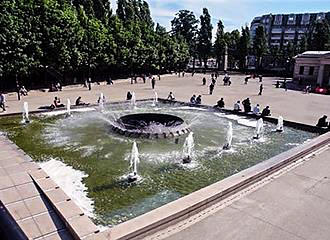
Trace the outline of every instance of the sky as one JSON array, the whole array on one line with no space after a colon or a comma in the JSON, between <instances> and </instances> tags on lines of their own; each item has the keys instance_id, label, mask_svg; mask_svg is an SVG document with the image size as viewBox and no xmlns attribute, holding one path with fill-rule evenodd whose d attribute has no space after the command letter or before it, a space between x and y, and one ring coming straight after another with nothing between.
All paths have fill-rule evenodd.
<instances>
[{"instance_id":1,"label":"sky","mask_svg":"<svg viewBox=\"0 0 330 240\"><path fill-rule=\"evenodd\" d=\"M216 33L216 25L220 18L225 26L225 31L231 31L235 29L239 29L247 24L249 26L254 17L270 13L275 14L301 13L310 12L326 12L330 11L330 0L147 0L150 7L153 20L170 30L172 26L170 22L178 11L183 9L192 11L198 19L201 14L204 7L208 8L210 14L213 27L213 33ZM116 10L116 0L111 0L113 9Z\"/></svg>"}]
</instances>

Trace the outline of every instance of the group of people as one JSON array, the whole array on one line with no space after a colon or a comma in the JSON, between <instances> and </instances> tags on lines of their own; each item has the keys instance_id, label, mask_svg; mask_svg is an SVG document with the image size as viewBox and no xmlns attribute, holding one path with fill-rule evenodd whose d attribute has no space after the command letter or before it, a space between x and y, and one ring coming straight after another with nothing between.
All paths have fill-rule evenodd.
<instances>
[{"instance_id":1,"label":"group of people","mask_svg":"<svg viewBox=\"0 0 330 240\"><path fill-rule=\"evenodd\" d=\"M190 98L190 103L193 104L194 104L198 105L202 103L201 95L197 95L199 96L197 98L195 94Z\"/></svg>"},{"instance_id":2,"label":"group of people","mask_svg":"<svg viewBox=\"0 0 330 240\"><path fill-rule=\"evenodd\" d=\"M62 103L61 104L61 99L59 97L55 96L53 102L50 106L50 109L62 108L66 106ZM82 101L82 97L80 95L76 100L75 102L75 106L88 106L89 104L90 103L86 103ZM99 98L98 103L100 100Z\"/></svg>"},{"instance_id":3,"label":"group of people","mask_svg":"<svg viewBox=\"0 0 330 240\"><path fill-rule=\"evenodd\" d=\"M272 115L271 114L270 108L271 107L267 106L261 111L260 110L260 105L258 104L257 103L253 109L252 110L251 102L249 98L247 98L242 101L243 109L243 111L246 113L250 113L263 117ZM240 99L234 105L234 112L240 112L242 111ZM217 107L219 104L218 102L218 104Z\"/></svg>"}]
</instances>

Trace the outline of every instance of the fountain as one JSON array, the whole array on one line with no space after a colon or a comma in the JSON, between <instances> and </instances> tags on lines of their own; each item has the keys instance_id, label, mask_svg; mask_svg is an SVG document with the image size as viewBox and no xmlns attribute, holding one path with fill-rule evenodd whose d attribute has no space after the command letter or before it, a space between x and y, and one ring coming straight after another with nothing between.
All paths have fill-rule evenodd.
<instances>
[{"instance_id":1,"label":"fountain","mask_svg":"<svg viewBox=\"0 0 330 240\"><path fill-rule=\"evenodd\" d=\"M154 97L152 106L155 107L157 105L158 101L158 95L156 91L154 93Z\"/></svg>"},{"instance_id":2,"label":"fountain","mask_svg":"<svg viewBox=\"0 0 330 240\"><path fill-rule=\"evenodd\" d=\"M256 139L260 139L262 137L263 131L263 119L261 118L257 120L256 129L256 135L252 138Z\"/></svg>"},{"instance_id":3,"label":"fountain","mask_svg":"<svg viewBox=\"0 0 330 240\"><path fill-rule=\"evenodd\" d=\"M183 147L183 160L182 160L184 164L189 163L190 163L192 159L194 156L194 143L193 132L190 132L186 139L185 140Z\"/></svg>"},{"instance_id":4,"label":"fountain","mask_svg":"<svg viewBox=\"0 0 330 240\"><path fill-rule=\"evenodd\" d=\"M162 138L177 137L186 133L191 132L189 128L182 118L172 115L168 114L150 113L139 113L137 114L133 114L125 115L117 119L116 122L110 124L113 131L122 135L131 137L146 138Z\"/></svg>"},{"instance_id":5,"label":"fountain","mask_svg":"<svg viewBox=\"0 0 330 240\"><path fill-rule=\"evenodd\" d=\"M23 106L22 123L25 124L30 122L29 117L28 103L26 102L24 102Z\"/></svg>"},{"instance_id":6,"label":"fountain","mask_svg":"<svg viewBox=\"0 0 330 240\"><path fill-rule=\"evenodd\" d=\"M104 112L104 107L105 99L103 93L100 93L100 96L98 101L99 107L100 112Z\"/></svg>"},{"instance_id":7,"label":"fountain","mask_svg":"<svg viewBox=\"0 0 330 240\"><path fill-rule=\"evenodd\" d=\"M232 126L232 122L229 122L228 125L226 140L226 144L223 147L224 150L229 150L231 148L232 144L233 130Z\"/></svg>"},{"instance_id":8,"label":"fountain","mask_svg":"<svg viewBox=\"0 0 330 240\"><path fill-rule=\"evenodd\" d=\"M66 112L67 116L71 116L71 103L69 97L67 100L67 114Z\"/></svg>"},{"instance_id":9,"label":"fountain","mask_svg":"<svg viewBox=\"0 0 330 240\"><path fill-rule=\"evenodd\" d=\"M132 92L132 96L131 100L130 104L131 102L131 107L132 105L135 110L136 106L136 99L135 92Z\"/></svg>"},{"instance_id":10,"label":"fountain","mask_svg":"<svg viewBox=\"0 0 330 240\"><path fill-rule=\"evenodd\" d=\"M283 117L281 116L279 116L276 130L278 132L283 132L284 128L283 127Z\"/></svg>"},{"instance_id":11,"label":"fountain","mask_svg":"<svg viewBox=\"0 0 330 240\"><path fill-rule=\"evenodd\" d=\"M133 143L132 150L130 158L130 167L132 171L128 176L128 182L133 182L137 180L138 179L137 166L138 162L139 164L139 154L136 142L134 141Z\"/></svg>"}]
</instances>

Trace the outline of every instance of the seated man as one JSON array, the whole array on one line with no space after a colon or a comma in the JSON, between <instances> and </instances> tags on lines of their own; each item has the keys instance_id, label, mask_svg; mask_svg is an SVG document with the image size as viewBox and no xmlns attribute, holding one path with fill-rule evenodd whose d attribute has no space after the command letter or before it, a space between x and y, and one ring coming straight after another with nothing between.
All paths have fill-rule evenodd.
<instances>
[{"instance_id":1,"label":"seated man","mask_svg":"<svg viewBox=\"0 0 330 240\"><path fill-rule=\"evenodd\" d=\"M192 104L196 104L196 95L193 95L190 100L191 105Z\"/></svg>"},{"instance_id":2,"label":"seated man","mask_svg":"<svg viewBox=\"0 0 330 240\"><path fill-rule=\"evenodd\" d=\"M224 108L225 106L224 100L222 97L217 103L216 107L220 108Z\"/></svg>"},{"instance_id":3,"label":"seated man","mask_svg":"<svg viewBox=\"0 0 330 240\"><path fill-rule=\"evenodd\" d=\"M81 96L79 96L76 100L75 104L76 106L89 105L89 103L85 103L82 101L81 100Z\"/></svg>"},{"instance_id":4,"label":"seated man","mask_svg":"<svg viewBox=\"0 0 330 240\"><path fill-rule=\"evenodd\" d=\"M28 94L28 92L24 86L21 86L20 90L19 90L21 95L27 96Z\"/></svg>"},{"instance_id":5,"label":"seated man","mask_svg":"<svg viewBox=\"0 0 330 240\"><path fill-rule=\"evenodd\" d=\"M131 95L130 91L128 91L127 94L126 100L131 100L132 98L132 93Z\"/></svg>"},{"instance_id":6,"label":"seated man","mask_svg":"<svg viewBox=\"0 0 330 240\"><path fill-rule=\"evenodd\" d=\"M320 127L327 127L328 125L327 121L325 120L327 120L327 116L325 115L319 119L317 125L315 126Z\"/></svg>"},{"instance_id":7,"label":"seated man","mask_svg":"<svg viewBox=\"0 0 330 240\"><path fill-rule=\"evenodd\" d=\"M267 107L262 110L261 117L270 116L271 115L270 111L269 106L265 106Z\"/></svg>"},{"instance_id":8,"label":"seated man","mask_svg":"<svg viewBox=\"0 0 330 240\"><path fill-rule=\"evenodd\" d=\"M55 97L52 106L51 104L51 108L54 108L52 109L57 108L64 107L64 104L61 104L60 99L60 98Z\"/></svg>"},{"instance_id":9,"label":"seated man","mask_svg":"<svg viewBox=\"0 0 330 240\"><path fill-rule=\"evenodd\" d=\"M175 98L172 92L170 92L167 98L167 100L174 101L175 99Z\"/></svg>"},{"instance_id":10,"label":"seated man","mask_svg":"<svg viewBox=\"0 0 330 240\"><path fill-rule=\"evenodd\" d=\"M201 104L201 95L199 95L196 99L196 104Z\"/></svg>"},{"instance_id":11,"label":"seated man","mask_svg":"<svg viewBox=\"0 0 330 240\"><path fill-rule=\"evenodd\" d=\"M244 108L244 112L247 113L251 111L251 103L249 98L248 98L242 101L242 103Z\"/></svg>"},{"instance_id":12,"label":"seated man","mask_svg":"<svg viewBox=\"0 0 330 240\"><path fill-rule=\"evenodd\" d=\"M241 110L240 103L239 99L234 105L234 112L240 112Z\"/></svg>"},{"instance_id":13,"label":"seated man","mask_svg":"<svg viewBox=\"0 0 330 240\"><path fill-rule=\"evenodd\" d=\"M260 114L260 107L258 103L253 109L253 114L258 115Z\"/></svg>"}]
</instances>

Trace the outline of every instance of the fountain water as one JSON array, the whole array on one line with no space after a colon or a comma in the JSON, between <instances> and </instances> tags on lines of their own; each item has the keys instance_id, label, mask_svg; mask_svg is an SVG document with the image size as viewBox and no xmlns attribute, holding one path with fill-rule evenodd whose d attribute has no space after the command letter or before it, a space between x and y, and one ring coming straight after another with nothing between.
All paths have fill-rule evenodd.
<instances>
[{"instance_id":1,"label":"fountain water","mask_svg":"<svg viewBox=\"0 0 330 240\"><path fill-rule=\"evenodd\" d=\"M103 112L104 111L104 107L105 99L103 93L100 93L100 96L98 101L99 107L100 112Z\"/></svg>"},{"instance_id":2,"label":"fountain water","mask_svg":"<svg viewBox=\"0 0 330 240\"><path fill-rule=\"evenodd\" d=\"M130 158L130 167L132 171L128 176L128 181L131 182L136 181L138 177L137 169L137 165L140 161L139 158L139 154L136 142L134 141L133 143L132 150Z\"/></svg>"},{"instance_id":3,"label":"fountain water","mask_svg":"<svg viewBox=\"0 0 330 240\"><path fill-rule=\"evenodd\" d=\"M281 116L279 116L276 130L278 132L283 132L284 128L283 127L283 117Z\"/></svg>"},{"instance_id":4,"label":"fountain water","mask_svg":"<svg viewBox=\"0 0 330 240\"><path fill-rule=\"evenodd\" d=\"M183 147L183 163L190 163L192 159L194 156L194 143L193 132L190 132L186 139L185 140Z\"/></svg>"},{"instance_id":5,"label":"fountain water","mask_svg":"<svg viewBox=\"0 0 330 240\"><path fill-rule=\"evenodd\" d=\"M152 106L156 106L158 102L158 95L156 91L154 93L154 97Z\"/></svg>"},{"instance_id":6,"label":"fountain water","mask_svg":"<svg viewBox=\"0 0 330 240\"><path fill-rule=\"evenodd\" d=\"M231 148L232 144L233 133L232 122L229 122L228 125L226 140L226 144L223 147L224 150L229 150Z\"/></svg>"},{"instance_id":7,"label":"fountain water","mask_svg":"<svg viewBox=\"0 0 330 240\"><path fill-rule=\"evenodd\" d=\"M26 102L24 102L23 106L22 123L23 123L25 124L30 122L29 117L28 103Z\"/></svg>"},{"instance_id":8,"label":"fountain water","mask_svg":"<svg viewBox=\"0 0 330 240\"><path fill-rule=\"evenodd\" d=\"M67 116L71 116L71 103L69 97L67 100Z\"/></svg>"},{"instance_id":9,"label":"fountain water","mask_svg":"<svg viewBox=\"0 0 330 240\"><path fill-rule=\"evenodd\" d=\"M136 108L136 99L135 92L132 92L131 105L134 107L132 108Z\"/></svg>"},{"instance_id":10,"label":"fountain water","mask_svg":"<svg viewBox=\"0 0 330 240\"><path fill-rule=\"evenodd\" d=\"M263 119L261 118L257 120L256 129L256 135L252 138L256 139L260 139L262 137L263 131Z\"/></svg>"}]
</instances>

